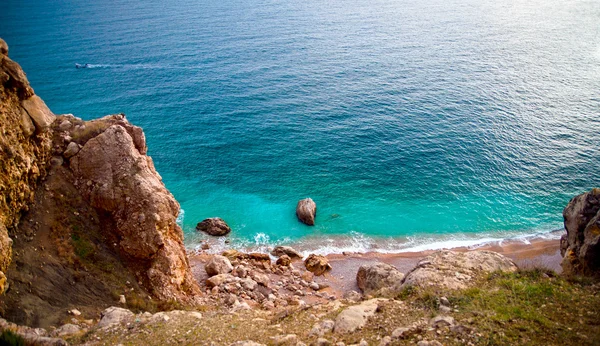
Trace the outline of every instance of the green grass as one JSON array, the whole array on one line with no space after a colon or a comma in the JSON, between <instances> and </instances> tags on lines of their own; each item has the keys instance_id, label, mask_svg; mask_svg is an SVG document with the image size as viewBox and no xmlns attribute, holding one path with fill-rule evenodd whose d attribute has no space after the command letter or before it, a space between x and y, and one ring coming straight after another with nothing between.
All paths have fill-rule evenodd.
<instances>
[{"instance_id":1,"label":"green grass","mask_svg":"<svg viewBox=\"0 0 600 346\"><path fill-rule=\"evenodd\" d=\"M4 330L0 335L0 346L25 346L26 344L24 339L20 336L13 332L9 330Z\"/></svg>"}]
</instances>

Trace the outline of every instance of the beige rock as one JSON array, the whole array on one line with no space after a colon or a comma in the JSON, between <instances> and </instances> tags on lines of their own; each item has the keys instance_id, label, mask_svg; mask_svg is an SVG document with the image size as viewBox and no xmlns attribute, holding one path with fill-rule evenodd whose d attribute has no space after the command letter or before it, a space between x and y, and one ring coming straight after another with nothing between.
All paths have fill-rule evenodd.
<instances>
[{"instance_id":1,"label":"beige rock","mask_svg":"<svg viewBox=\"0 0 600 346\"><path fill-rule=\"evenodd\" d=\"M376 263L374 264L367 264L360 267L357 273L357 282L358 286L366 295L389 294L393 294L399 292L404 275L393 266L385 263Z\"/></svg>"},{"instance_id":2,"label":"beige rock","mask_svg":"<svg viewBox=\"0 0 600 346\"><path fill-rule=\"evenodd\" d=\"M299 220L304 223L311 226L315 224L316 209L316 205L314 201L310 198L305 198L307 199L300 200L297 205L296 210L296 214Z\"/></svg>"},{"instance_id":3,"label":"beige rock","mask_svg":"<svg viewBox=\"0 0 600 346\"><path fill-rule=\"evenodd\" d=\"M229 281L233 280L233 276L229 274L218 274L207 279L206 282L207 286L210 288L214 287L219 286Z\"/></svg>"},{"instance_id":4,"label":"beige rock","mask_svg":"<svg viewBox=\"0 0 600 346\"><path fill-rule=\"evenodd\" d=\"M277 259L276 264L282 266L289 266L291 263L291 258L287 255L283 255Z\"/></svg>"},{"instance_id":5,"label":"beige rock","mask_svg":"<svg viewBox=\"0 0 600 346\"><path fill-rule=\"evenodd\" d=\"M304 262L306 269L311 272L318 276L323 274L328 271L332 269L326 257L320 255L310 254Z\"/></svg>"},{"instance_id":6,"label":"beige rock","mask_svg":"<svg viewBox=\"0 0 600 346\"><path fill-rule=\"evenodd\" d=\"M21 127L25 136L29 137L34 134L35 130L35 127L28 113L22 108L20 108L21 118L20 116L21 123Z\"/></svg>"},{"instance_id":7,"label":"beige rock","mask_svg":"<svg viewBox=\"0 0 600 346\"><path fill-rule=\"evenodd\" d=\"M0 39L0 55L8 56L8 46L6 42L1 38Z\"/></svg>"},{"instance_id":8,"label":"beige rock","mask_svg":"<svg viewBox=\"0 0 600 346\"><path fill-rule=\"evenodd\" d=\"M285 255L289 256L291 258L302 258L302 255L297 251L291 247L289 246L276 246L271 252L272 255L278 257Z\"/></svg>"},{"instance_id":9,"label":"beige rock","mask_svg":"<svg viewBox=\"0 0 600 346\"><path fill-rule=\"evenodd\" d=\"M66 158L70 158L78 153L80 149L78 144L74 142L70 142L67 147L63 154L64 157Z\"/></svg>"},{"instance_id":10,"label":"beige rock","mask_svg":"<svg viewBox=\"0 0 600 346\"><path fill-rule=\"evenodd\" d=\"M36 95L29 98L22 101L22 106L30 116L38 132L45 132L55 119L55 116L46 105L44 101Z\"/></svg>"},{"instance_id":11,"label":"beige rock","mask_svg":"<svg viewBox=\"0 0 600 346\"><path fill-rule=\"evenodd\" d=\"M430 287L441 287L451 289L462 289L466 288L477 278L484 274L496 271L513 272L517 270L517 267L513 261L495 252L489 251L454 252L445 250L436 252L419 262L416 267L406 274L401 287L411 286Z\"/></svg>"},{"instance_id":12,"label":"beige rock","mask_svg":"<svg viewBox=\"0 0 600 346\"><path fill-rule=\"evenodd\" d=\"M213 255L210 260L206 263L205 268L206 273L210 276L212 276L220 274L224 274L232 272L233 268L231 263L228 258L223 256L217 255Z\"/></svg>"},{"instance_id":13,"label":"beige rock","mask_svg":"<svg viewBox=\"0 0 600 346\"><path fill-rule=\"evenodd\" d=\"M335 322L334 331L336 333L350 333L362 328L366 325L368 318L374 315L381 300L377 299L371 299L355 306L351 306L342 311L336 318Z\"/></svg>"},{"instance_id":14,"label":"beige rock","mask_svg":"<svg viewBox=\"0 0 600 346\"><path fill-rule=\"evenodd\" d=\"M78 181L88 182L82 186L82 194L94 208L111 217L120 240L119 247L134 262L137 268L146 268L140 274L148 279L151 290L157 298L165 300L174 299L188 299L191 295L199 293L199 288L192 276L183 242L183 232L176 222L180 206L165 187L148 157L140 153L128 131L122 125L112 125L95 137L87 141L75 157L71 158L70 167ZM122 203L129 197L130 203Z\"/></svg>"},{"instance_id":15,"label":"beige rock","mask_svg":"<svg viewBox=\"0 0 600 346\"><path fill-rule=\"evenodd\" d=\"M1 67L4 71L10 78L8 82L10 86L15 87L18 97L22 100L27 99L33 96L34 92L30 85L24 72L20 66L15 62L6 56L2 56L0 60L2 65Z\"/></svg>"}]
</instances>

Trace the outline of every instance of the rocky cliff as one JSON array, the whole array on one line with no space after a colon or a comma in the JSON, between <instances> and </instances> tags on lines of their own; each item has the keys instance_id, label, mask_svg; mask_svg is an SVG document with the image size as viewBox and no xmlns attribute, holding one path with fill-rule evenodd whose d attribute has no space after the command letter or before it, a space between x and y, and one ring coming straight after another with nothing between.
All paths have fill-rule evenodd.
<instances>
[{"instance_id":1,"label":"rocky cliff","mask_svg":"<svg viewBox=\"0 0 600 346\"><path fill-rule=\"evenodd\" d=\"M148 301L194 303L200 290L192 275L183 243L183 232L175 222L180 206L164 185L147 152L143 129L130 124L121 113L86 122L72 115L55 116L34 92L20 66L8 57L8 46L0 39L0 191L0 292L7 292L0 300L0 313L17 322L32 325L45 325L57 322L74 305L99 309L115 303L120 295L127 296L129 308L148 308ZM57 311L56 316L48 319L52 311Z\"/></svg>"}]
</instances>

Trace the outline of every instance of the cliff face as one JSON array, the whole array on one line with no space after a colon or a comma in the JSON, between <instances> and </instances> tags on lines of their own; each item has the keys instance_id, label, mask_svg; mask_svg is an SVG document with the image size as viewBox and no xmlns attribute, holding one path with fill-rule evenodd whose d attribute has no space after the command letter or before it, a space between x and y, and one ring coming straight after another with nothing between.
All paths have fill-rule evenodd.
<instances>
[{"instance_id":1,"label":"cliff face","mask_svg":"<svg viewBox=\"0 0 600 346\"><path fill-rule=\"evenodd\" d=\"M0 292L4 292L6 287L6 279L5 274L12 259L12 240L8 235L8 230L14 230L17 226L22 213L28 210L28 205L34 201L34 189L38 182L46 173L46 163L49 157L51 145L48 128L53 120L54 116L39 97L35 95L19 65L8 57L8 45L0 38L0 182Z\"/></svg>"},{"instance_id":2,"label":"cliff face","mask_svg":"<svg viewBox=\"0 0 600 346\"><path fill-rule=\"evenodd\" d=\"M64 318L68 308L97 310L115 304L121 294L127 296L130 308L148 308L148 302L173 301L193 303L199 293L198 285L192 276L183 242L183 233L175 221L179 211L179 205L163 184L147 152L144 134L141 128L131 125L121 113L87 122L70 115L55 116L33 91L19 65L8 58L8 46L0 40L0 251L0 292L7 292L0 300L0 314L17 322L36 326L54 324Z\"/></svg>"}]
</instances>

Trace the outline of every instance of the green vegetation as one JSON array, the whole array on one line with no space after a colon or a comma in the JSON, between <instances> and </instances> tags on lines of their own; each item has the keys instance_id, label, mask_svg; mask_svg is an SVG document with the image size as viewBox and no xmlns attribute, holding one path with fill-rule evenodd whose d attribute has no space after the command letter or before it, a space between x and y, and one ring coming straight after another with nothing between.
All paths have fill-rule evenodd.
<instances>
[{"instance_id":1,"label":"green vegetation","mask_svg":"<svg viewBox=\"0 0 600 346\"><path fill-rule=\"evenodd\" d=\"M0 335L0 346L25 346L25 340L20 336L9 330L4 330Z\"/></svg>"}]
</instances>

